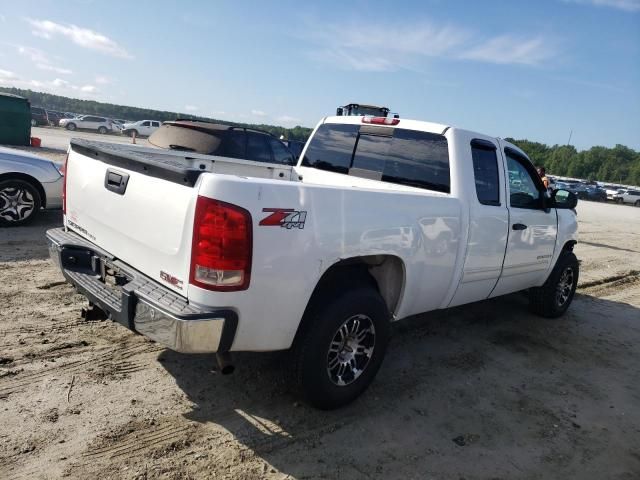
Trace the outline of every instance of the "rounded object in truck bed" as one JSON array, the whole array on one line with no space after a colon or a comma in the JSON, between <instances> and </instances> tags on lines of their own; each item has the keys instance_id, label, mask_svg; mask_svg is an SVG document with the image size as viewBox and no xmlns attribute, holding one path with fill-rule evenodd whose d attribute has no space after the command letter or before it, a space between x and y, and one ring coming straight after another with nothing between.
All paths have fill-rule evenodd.
<instances>
[{"instance_id":1,"label":"rounded object in truck bed","mask_svg":"<svg viewBox=\"0 0 640 480\"><path fill-rule=\"evenodd\" d=\"M233 128L227 125L216 124L201 122L191 122L175 121L163 123L160 128L151 134L148 139L149 143L160 148L197 152L198 153L209 154L218 150L222 139L223 132Z\"/></svg>"}]
</instances>

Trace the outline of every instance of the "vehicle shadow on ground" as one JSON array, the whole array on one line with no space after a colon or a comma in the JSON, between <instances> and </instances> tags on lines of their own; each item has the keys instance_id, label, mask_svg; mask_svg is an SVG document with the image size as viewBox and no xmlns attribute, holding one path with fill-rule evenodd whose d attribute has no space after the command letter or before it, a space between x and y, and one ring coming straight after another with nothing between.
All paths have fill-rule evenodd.
<instances>
[{"instance_id":1,"label":"vehicle shadow on ground","mask_svg":"<svg viewBox=\"0 0 640 480\"><path fill-rule=\"evenodd\" d=\"M29 225L13 227L0 227L0 261L11 261L34 260L48 258L48 249L45 234L48 229L62 226L62 210L42 210L38 215Z\"/></svg>"},{"instance_id":2,"label":"vehicle shadow on ground","mask_svg":"<svg viewBox=\"0 0 640 480\"><path fill-rule=\"evenodd\" d=\"M301 478L422 478L431 474L439 478L508 478L529 476L582 477L600 472L612 478L640 470L640 429L640 415L636 407L640 399L640 374L628 366L640 363L640 331L638 327L639 309L629 305L579 294L566 317L555 320L541 319L528 313L523 295L510 296L414 317L394 324L394 334L383 366L370 390L352 404L333 412L318 411L303 404L288 391L282 372L288 367L286 354L235 354L236 373L228 377L213 373L215 359L212 355L188 356L165 350L159 359L194 405L187 419L227 429L238 443L240 462L261 459L279 472ZM626 411L626 417L614 416Z\"/></svg>"}]
</instances>

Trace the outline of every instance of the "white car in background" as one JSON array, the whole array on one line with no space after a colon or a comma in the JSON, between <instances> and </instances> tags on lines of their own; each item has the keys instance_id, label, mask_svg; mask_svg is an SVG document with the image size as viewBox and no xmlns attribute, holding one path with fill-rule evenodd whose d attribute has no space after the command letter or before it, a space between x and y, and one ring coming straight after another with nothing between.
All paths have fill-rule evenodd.
<instances>
[{"instance_id":1,"label":"white car in background","mask_svg":"<svg viewBox=\"0 0 640 480\"><path fill-rule=\"evenodd\" d=\"M63 166L47 159L27 152L9 148L0 147L0 226L16 226L25 224L34 219L41 208L54 209L62 207Z\"/></svg>"},{"instance_id":2,"label":"white car in background","mask_svg":"<svg viewBox=\"0 0 640 480\"><path fill-rule=\"evenodd\" d=\"M84 115L79 117L70 119L66 118L59 120L59 126L71 131L74 131L78 129L93 130L101 134L105 134L113 131L113 122L111 119L104 117L89 115Z\"/></svg>"},{"instance_id":3,"label":"white car in background","mask_svg":"<svg viewBox=\"0 0 640 480\"><path fill-rule=\"evenodd\" d=\"M162 122L158 121L150 120L141 120L136 122L124 124L121 130L121 133L130 136L149 136L154 132L161 126Z\"/></svg>"},{"instance_id":4,"label":"white car in background","mask_svg":"<svg viewBox=\"0 0 640 480\"><path fill-rule=\"evenodd\" d=\"M629 189L625 189L620 192L616 198L616 201L619 203L631 204L640 207L640 190Z\"/></svg>"},{"instance_id":5,"label":"white car in background","mask_svg":"<svg viewBox=\"0 0 640 480\"><path fill-rule=\"evenodd\" d=\"M624 191L624 189L612 187L609 187L605 189L605 191L607 196L607 200L610 200L615 201L617 197L619 197Z\"/></svg>"}]
</instances>

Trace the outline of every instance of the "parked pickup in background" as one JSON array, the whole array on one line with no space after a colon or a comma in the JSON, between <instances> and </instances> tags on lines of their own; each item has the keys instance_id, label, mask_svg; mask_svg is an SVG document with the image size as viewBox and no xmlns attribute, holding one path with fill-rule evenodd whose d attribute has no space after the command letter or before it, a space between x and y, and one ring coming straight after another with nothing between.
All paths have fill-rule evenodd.
<instances>
[{"instance_id":1,"label":"parked pickup in background","mask_svg":"<svg viewBox=\"0 0 640 480\"><path fill-rule=\"evenodd\" d=\"M216 352L222 372L232 371L230 352L289 350L292 384L309 403L320 408L333 408L352 401L370 384L381 364L390 337L390 322L415 314L464 304L519 291L526 291L533 311L545 317L560 317L570 305L578 282L579 267L573 248L577 241L576 196L560 189L548 194L525 152L501 139L440 124L386 117L335 116L323 119L314 131L296 165L272 164L190 152L72 140L66 165L64 227L47 231L51 254L67 280L89 299L93 314L103 314L173 350L184 352Z\"/></svg>"},{"instance_id":2,"label":"parked pickup in background","mask_svg":"<svg viewBox=\"0 0 640 480\"><path fill-rule=\"evenodd\" d=\"M158 129L161 125L161 121L145 120L135 122L123 124L119 131L123 134L130 136L149 136Z\"/></svg>"}]
</instances>

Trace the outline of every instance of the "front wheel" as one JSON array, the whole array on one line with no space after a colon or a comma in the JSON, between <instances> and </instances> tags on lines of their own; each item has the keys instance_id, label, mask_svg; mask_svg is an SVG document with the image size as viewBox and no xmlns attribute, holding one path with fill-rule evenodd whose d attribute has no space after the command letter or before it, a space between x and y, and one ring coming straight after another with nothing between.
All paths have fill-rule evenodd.
<instances>
[{"instance_id":1,"label":"front wheel","mask_svg":"<svg viewBox=\"0 0 640 480\"><path fill-rule=\"evenodd\" d=\"M637 200L634 205L637 207L640 207L640 200Z\"/></svg>"},{"instance_id":2,"label":"front wheel","mask_svg":"<svg viewBox=\"0 0 640 480\"><path fill-rule=\"evenodd\" d=\"M0 225L9 226L16 226L23 225L31 221L36 215L41 206L41 199L37 189L31 183L18 179L9 179L0 182Z\"/></svg>"},{"instance_id":3,"label":"front wheel","mask_svg":"<svg viewBox=\"0 0 640 480\"><path fill-rule=\"evenodd\" d=\"M98 133L101 134L106 134L107 132L107 128L103 126L102 126L98 128Z\"/></svg>"},{"instance_id":4,"label":"front wheel","mask_svg":"<svg viewBox=\"0 0 640 480\"><path fill-rule=\"evenodd\" d=\"M579 263L574 253L568 251L562 253L549 277L543 286L529 289L530 308L533 312L541 316L549 318L557 318L564 314L573 300L579 277Z\"/></svg>"},{"instance_id":5,"label":"front wheel","mask_svg":"<svg viewBox=\"0 0 640 480\"><path fill-rule=\"evenodd\" d=\"M67 130L71 131L75 131L76 129L76 125L73 123L68 123L66 127Z\"/></svg>"},{"instance_id":6,"label":"front wheel","mask_svg":"<svg viewBox=\"0 0 640 480\"><path fill-rule=\"evenodd\" d=\"M134 129L129 131L129 136L132 137L139 137L139 134L137 130Z\"/></svg>"},{"instance_id":7,"label":"front wheel","mask_svg":"<svg viewBox=\"0 0 640 480\"><path fill-rule=\"evenodd\" d=\"M302 394L306 401L317 408L326 409L333 409L349 403L359 396L371 383L381 365L389 339L390 331L390 316L385 302L373 287L358 287L354 290L336 295L327 295L312 311L305 314L303 329L294 347L294 378L295 386Z\"/></svg>"}]
</instances>

